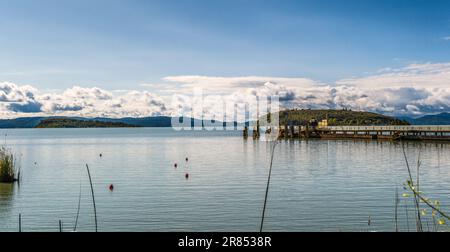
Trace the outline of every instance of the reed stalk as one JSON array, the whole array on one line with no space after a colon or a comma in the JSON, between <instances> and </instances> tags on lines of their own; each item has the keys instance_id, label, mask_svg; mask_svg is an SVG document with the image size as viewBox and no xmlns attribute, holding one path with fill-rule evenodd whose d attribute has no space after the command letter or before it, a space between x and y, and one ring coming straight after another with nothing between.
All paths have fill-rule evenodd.
<instances>
[{"instance_id":1,"label":"reed stalk","mask_svg":"<svg viewBox=\"0 0 450 252\"><path fill-rule=\"evenodd\" d=\"M450 220L450 215L447 214L440 209L438 201L433 204L430 200L424 197L420 191L420 178L421 158L420 160L421 154L421 148L419 148L419 152L417 161L416 178L416 184L412 177L411 171L406 154L403 142L402 144L403 153L408 171L409 179L406 184L405 189L407 189L413 193L413 195L415 206L416 219L417 231L423 232L423 227L422 223L421 214L426 215L426 210L420 210L420 204L421 202L425 203L428 207L432 209L432 215L433 227L434 231L437 231L435 216L436 213L445 219ZM427 230L430 231L430 226L428 220L424 217L427 226ZM445 220L439 220L439 225L445 224ZM408 213L406 217L408 218ZM406 208L406 202L405 205Z\"/></svg>"},{"instance_id":2,"label":"reed stalk","mask_svg":"<svg viewBox=\"0 0 450 252\"><path fill-rule=\"evenodd\" d=\"M98 232L98 228L97 215L95 199L93 186L92 181L88 164L86 164L86 166L90 183L92 199L93 201L94 212L95 224L95 232Z\"/></svg>"},{"instance_id":3,"label":"reed stalk","mask_svg":"<svg viewBox=\"0 0 450 252\"><path fill-rule=\"evenodd\" d=\"M274 158L274 154L276 146L279 143L276 141L274 141L271 150L271 158L269 172L265 195L264 203L262 215L260 228L260 232L262 232L264 223L266 209L270 183L271 179L273 162Z\"/></svg>"},{"instance_id":4,"label":"reed stalk","mask_svg":"<svg viewBox=\"0 0 450 252\"><path fill-rule=\"evenodd\" d=\"M422 232L422 226L420 212L419 201L417 196L415 194L414 197L415 206L416 220L416 225L417 231ZM404 145L404 142L402 142L402 147L403 153L407 168L410 183L407 184L412 184L414 187L414 181L412 177L411 169L410 168L409 161L408 161Z\"/></svg>"},{"instance_id":5,"label":"reed stalk","mask_svg":"<svg viewBox=\"0 0 450 252\"><path fill-rule=\"evenodd\" d=\"M80 179L80 184L79 197L77 211L75 223L74 228L74 230L72 231L76 232L78 223L80 210L81 204L81 194L82 190L81 181Z\"/></svg>"},{"instance_id":6,"label":"reed stalk","mask_svg":"<svg viewBox=\"0 0 450 252\"><path fill-rule=\"evenodd\" d=\"M440 215L448 220L450 220L450 216L433 205L429 200L425 198L418 192L416 190L411 184L408 184L409 189L413 192L414 195L421 200L428 206L435 211L440 214Z\"/></svg>"},{"instance_id":7,"label":"reed stalk","mask_svg":"<svg viewBox=\"0 0 450 252\"><path fill-rule=\"evenodd\" d=\"M395 231L398 232L398 209L399 199L398 192L398 188L396 188L395 201Z\"/></svg>"},{"instance_id":8,"label":"reed stalk","mask_svg":"<svg viewBox=\"0 0 450 252\"><path fill-rule=\"evenodd\" d=\"M410 232L409 221L409 216L408 207L408 203L406 199L405 198L405 203L404 207L405 205L406 218L407 228L407 232Z\"/></svg>"}]
</instances>

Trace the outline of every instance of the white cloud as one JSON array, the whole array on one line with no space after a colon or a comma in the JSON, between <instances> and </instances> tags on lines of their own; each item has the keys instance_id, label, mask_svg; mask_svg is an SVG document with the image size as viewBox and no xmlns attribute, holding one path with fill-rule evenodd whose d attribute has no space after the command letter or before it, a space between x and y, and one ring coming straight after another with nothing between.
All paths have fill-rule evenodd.
<instances>
[{"instance_id":1,"label":"white cloud","mask_svg":"<svg viewBox=\"0 0 450 252\"><path fill-rule=\"evenodd\" d=\"M237 77L218 77L202 76L190 75L188 76L171 76L163 78L165 81L178 84L180 90L188 90L192 92L192 89L197 88L203 89L205 93L212 93L219 94L226 93L228 94L240 90L245 90L251 88L261 88L267 83L274 83L289 88L298 88L302 87L305 88L320 85L322 83L306 78L294 78L272 77L257 76Z\"/></svg>"},{"instance_id":2,"label":"white cloud","mask_svg":"<svg viewBox=\"0 0 450 252\"><path fill-rule=\"evenodd\" d=\"M32 113L39 112L42 104L35 99L35 93L37 90L29 85L19 86L13 83L7 82L0 82L0 104L1 116L8 115L7 111L8 112L15 113Z\"/></svg>"},{"instance_id":3,"label":"white cloud","mask_svg":"<svg viewBox=\"0 0 450 252\"><path fill-rule=\"evenodd\" d=\"M96 117L100 116L105 117L128 117L126 116L138 117L162 115L168 112L165 104L162 98L147 91L110 92L96 87L90 88L85 88L77 86L63 91L62 93L41 93L36 89L30 86L21 86L11 83L0 83L0 115L4 118L8 118L26 116L43 116L54 115Z\"/></svg>"},{"instance_id":4,"label":"white cloud","mask_svg":"<svg viewBox=\"0 0 450 252\"><path fill-rule=\"evenodd\" d=\"M279 95L282 103L286 107L321 109L335 109L350 108L356 110L363 110L395 115L414 115L450 111L450 63L442 63L434 64L428 63L426 64L412 64L400 69L386 68L374 75L361 78L344 79L328 85L312 80L304 78L251 77L218 77L196 76L176 76L164 78L167 81L176 82L188 90L198 87L225 93L232 93L231 97L237 100L242 100L242 95Z\"/></svg>"},{"instance_id":5,"label":"white cloud","mask_svg":"<svg viewBox=\"0 0 450 252\"><path fill-rule=\"evenodd\" d=\"M19 86L13 83L7 82L0 82L0 102L26 102L32 100L34 100L34 94L37 90L29 85Z\"/></svg>"},{"instance_id":6,"label":"white cloud","mask_svg":"<svg viewBox=\"0 0 450 252\"><path fill-rule=\"evenodd\" d=\"M447 37L443 37L443 41L444 40L450 41L450 36L445 36Z\"/></svg>"},{"instance_id":7,"label":"white cloud","mask_svg":"<svg viewBox=\"0 0 450 252\"><path fill-rule=\"evenodd\" d=\"M361 78L346 79L335 82L338 86L350 86L359 89L364 92L367 98L379 105L372 107L366 107L362 106L361 108L367 110L380 111L380 109L386 109L387 113L399 115L419 115L429 113L447 112L450 111L450 63L428 63L424 64L412 64L400 69L389 69L379 74Z\"/></svg>"},{"instance_id":8,"label":"white cloud","mask_svg":"<svg viewBox=\"0 0 450 252\"><path fill-rule=\"evenodd\" d=\"M410 87L419 88L448 88L450 85L450 63L440 63L434 64L429 63L425 64L412 64L406 67L399 69L392 69L384 71L380 74L361 78L344 79L336 82L337 85L350 85L365 89Z\"/></svg>"},{"instance_id":9,"label":"white cloud","mask_svg":"<svg viewBox=\"0 0 450 252\"><path fill-rule=\"evenodd\" d=\"M203 88L206 97L202 104L206 119L223 115L223 100L240 104L256 96L275 95L280 97L281 105L288 108L336 109L347 108L358 110L370 111L393 115L417 115L450 111L450 63L428 64L413 64L398 69L386 68L374 75L360 78L343 79L327 85L321 82L305 78L259 77L219 77L197 76L172 76L164 78L162 83L140 85L158 92L126 90L116 90L110 91L94 87L90 88L76 86L61 92L42 92L28 85L23 86L8 82L0 82L0 114L1 118L37 115L58 115L96 117L141 117L161 115L173 115L188 111L197 104L190 104L194 88ZM217 96L211 98L211 95L222 95L222 99Z\"/></svg>"}]
</instances>

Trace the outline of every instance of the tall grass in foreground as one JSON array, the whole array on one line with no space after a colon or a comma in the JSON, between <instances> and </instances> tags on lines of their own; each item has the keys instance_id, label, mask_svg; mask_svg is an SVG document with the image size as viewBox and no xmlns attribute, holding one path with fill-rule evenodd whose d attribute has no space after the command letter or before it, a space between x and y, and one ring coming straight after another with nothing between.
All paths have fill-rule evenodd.
<instances>
[{"instance_id":1,"label":"tall grass in foreground","mask_svg":"<svg viewBox=\"0 0 450 252\"><path fill-rule=\"evenodd\" d=\"M425 223L428 231L439 231L439 226L447 225L447 221L450 221L450 215L445 212L441 209L439 200L432 200L425 196L423 192L419 190L420 188L420 169L422 163L420 159L420 148L416 169L416 181L414 181L413 175L406 153L404 144L402 141L402 146L403 154L407 169L409 178L403 185L403 189L409 192L402 195L405 199L409 198L413 198L414 205L414 209L416 224L416 232L423 232ZM397 208L398 196L396 194L396 208ZM397 222L397 210L395 212L395 219ZM428 210L431 210L431 218L429 217ZM431 229L429 223L431 219L432 224ZM408 211L407 216L408 218Z\"/></svg>"},{"instance_id":2,"label":"tall grass in foreground","mask_svg":"<svg viewBox=\"0 0 450 252\"><path fill-rule=\"evenodd\" d=\"M12 183L19 180L20 172L15 158L11 151L5 148L6 147L1 147L0 150L0 183Z\"/></svg>"}]
</instances>

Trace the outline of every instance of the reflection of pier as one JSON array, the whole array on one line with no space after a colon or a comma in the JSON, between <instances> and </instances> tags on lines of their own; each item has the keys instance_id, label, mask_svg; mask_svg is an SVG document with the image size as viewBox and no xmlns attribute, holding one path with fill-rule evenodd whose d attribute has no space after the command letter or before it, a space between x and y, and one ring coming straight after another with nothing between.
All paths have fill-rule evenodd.
<instances>
[{"instance_id":1,"label":"reflection of pier","mask_svg":"<svg viewBox=\"0 0 450 252\"><path fill-rule=\"evenodd\" d=\"M285 125L269 129L272 130L278 130L278 134L279 138L309 138L332 139L362 139L385 140L423 140L446 141L450 141L450 126L321 126L306 126Z\"/></svg>"}]
</instances>

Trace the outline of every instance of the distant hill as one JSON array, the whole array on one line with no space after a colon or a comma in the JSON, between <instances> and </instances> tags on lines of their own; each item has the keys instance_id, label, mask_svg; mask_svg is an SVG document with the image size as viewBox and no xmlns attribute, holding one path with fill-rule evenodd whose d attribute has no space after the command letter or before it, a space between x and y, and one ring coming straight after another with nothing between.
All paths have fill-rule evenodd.
<instances>
[{"instance_id":1,"label":"distant hill","mask_svg":"<svg viewBox=\"0 0 450 252\"><path fill-rule=\"evenodd\" d=\"M128 117L128 118L113 119L109 118L95 118L89 120L92 120L108 122L120 122L138 126L145 127L172 127L172 117L159 116L159 117L132 118ZM191 122L190 123L191 127L202 125L202 120L197 119L187 118L187 120ZM210 121L206 120L203 122L203 126L209 126ZM215 125L224 123L218 121ZM184 123L180 121L181 122L179 123L184 125ZM188 122L186 123L189 124Z\"/></svg>"},{"instance_id":2,"label":"distant hill","mask_svg":"<svg viewBox=\"0 0 450 252\"><path fill-rule=\"evenodd\" d=\"M158 117L153 117L135 118L131 118L131 117L115 119L113 118L100 118L100 117L89 119L87 120L92 120L105 122L122 123L139 126L142 127L170 127L172 118L170 117L160 116Z\"/></svg>"},{"instance_id":3,"label":"distant hill","mask_svg":"<svg viewBox=\"0 0 450 252\"><path fill-rule=\"evenodd\" d=\"M298 110L288 110L280 112L280 123L293 122L301 125L305 125L312 119L320 121L328 117L329 121L329 125L406 125L410 124L423 125L450 125L450 113L444 113L437 115L430 115L415 119L406 117L402 118L395 118L374 113L345 110ZM91 122L92 121L108 123L119 123L125 124L130 126L149 127L171 127L172 117L159 116L157 117L131 118L132 117L115 119L113 118L105 118L59 117L33 117L10 119L0 119L0 128L35 128L44 120L56 118L60 118ZM195 119L191 119L191 125L202 125L201 120ZM118 124L117 127L122 127Z\"/></svg>"},{"instance_id":4,"label":"distant hill","mask_svg":"<svg viewBox=\"0 0 450 252\"><path fill-rule=\"evenodd\" d=\"M39 124L34 127L37 128L110 128L115 127L113 128L128 127L137 127L139 126L124 123L120 122L104 122L92 120L80 120L68 118L49 118L41 120Z\"/></svg>"},{"instance_id":5,"label":"distant hill","mask_svg":"<svg viewBox=\"0 0 450 252\"><path fill-rule=\"evenodd\" d=\"M450 113L445 112L440 114L434 115L427 115L422 117L416 118L402 118L405 120L414 125L450 125Z\"/></svg>"},{"instance_id":6,"label":"distant hill","mask_svg":"<svg viewBox=\"0 0 450 252\"><path fill-rule=\"evenodd\" d=\"M0 119L0 128L33 128L37 126L41 121L41 120L45 118L42 117L29 117L25 118L7 119Z\"/></svg>"},{"instance_id":7,"label":"distant hill","mask_svg":"<svg viewBox=\"0 0 450 252\"><path fill-rule=\"evenodd\" d=\"M391 117L369 112L365 112L345 110L300 110L296 109L292 110L281 111L279 116L280 120L280 124L286 124L290 122L300 125L307 125L310 120L314 119L317 121L321 121L328 118L328 125L333 126L348 126L359 125L363 126L376 125L406 125L410 124L406 121Z\"/></svg>"},{"instance_id":8,"label":"distant hill","mask_svg":"<svg viewBox=\"0 0 450 252\"><path fill-rule=\"evenodd\" d=\"M91 121L115 123L121 123L133 126L144 127L172 127L172 117L159 116L157 117L131 118L104 118L100 117L94 118L72 117L33 117L10 119L0 119L0 128L34 128L38 126L44 120L57 118L58 119L64 119L86 121ZM192 126L197 125L202 125L202 120L188 118ZM203 126L210 126L206 120ZM221 122L217 122L216 125L223 123Z\"/></svg>"},{"instance_id":9,"label":"distant hill","mask_svg":"<svg viewBox=\"0 0 450 252\"><path fill-rule=\"evenodd\" d=\"M134 126L147 127L171 127L171 117L157 117L135 118L122 118L118 119L108 118L94 118L72 117L25 117L27 118L5 119L0 119L0 128L34 128L38 126L43 120L55 118L60 118L77 120L86 121L97 121L101 122L122 123Z\"/></svg>"}]
</instances>

